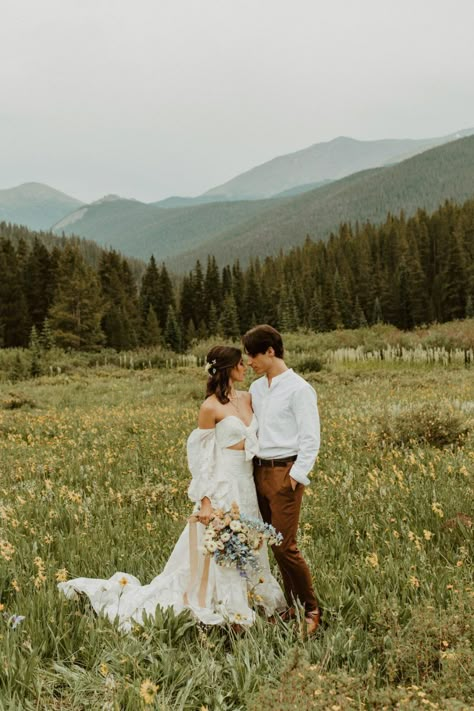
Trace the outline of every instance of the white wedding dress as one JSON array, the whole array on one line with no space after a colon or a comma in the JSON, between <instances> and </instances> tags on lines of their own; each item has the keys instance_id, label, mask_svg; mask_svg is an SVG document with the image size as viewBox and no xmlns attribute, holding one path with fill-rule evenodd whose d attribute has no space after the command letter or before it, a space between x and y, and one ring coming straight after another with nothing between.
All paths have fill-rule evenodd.
<instances>
[{"instance_id":1,"label":"white wedding dress","mask_svg":"<svg viewBox=\"0 0 474 711\"><path fill-rule=\"evenodd\" d=\"M95 611L106 616L112 621L117 620L121 629L128 632L134 623L143 622L143 614L154 615L157 606L164 608L172 607L176 614L188 608L203 624L236 623L247 626L254 622L256 612L249 606L249 592L253 592L253 598L268 616L286 607L284 595L279 585L271 573L266 545L259 552L260 571L251 572L246 579L235 569L221 567L204 554L202 544L204 526L199 523L187 523L162 572L147 585L142 585L136 577L119 571L108 580L81 578L59 583L58 587L67 598L74 598L79 592L87 595ZM227 416L212 429L195 429L189 437L187 444L188 464L193 477L188 492L197 512L202 497L209 496L213 507L228 510L234 501L238 504L242 514L261 520L253 477L252 457L258 452L257 435L257 421L254 415L249 427L237 416ZM243 440L245 446L244 450L228 449Z\"/></svg>"}]
</instances>

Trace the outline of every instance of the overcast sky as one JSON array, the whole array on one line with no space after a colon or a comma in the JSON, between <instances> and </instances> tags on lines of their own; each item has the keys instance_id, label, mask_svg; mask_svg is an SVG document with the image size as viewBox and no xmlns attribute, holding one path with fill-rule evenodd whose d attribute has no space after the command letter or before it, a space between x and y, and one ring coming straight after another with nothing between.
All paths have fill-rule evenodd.
<instances>
[{"instance_id":1,"label":"overcast sky","mask_svg":"<svg viewBox=\"0 0 474 711\"><path fill-rule=\"evenodd\" d=\"M474 52L472 48L474 0L204 0L0 0L0 189L31 181L41 181L87 202L110 192L150 202L171 195L197 195L268 159L343 135L365 139L439 136L474 126Z\"/></svg>"}]
</instances>

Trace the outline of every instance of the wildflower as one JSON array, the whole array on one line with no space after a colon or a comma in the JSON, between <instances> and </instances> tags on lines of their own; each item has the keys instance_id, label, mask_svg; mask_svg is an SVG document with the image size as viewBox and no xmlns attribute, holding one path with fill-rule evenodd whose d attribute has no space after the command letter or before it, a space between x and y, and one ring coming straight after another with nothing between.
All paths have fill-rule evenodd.
<instances>
[{"instance_id":1,"label":"wildflower","mask_svg":"<svg viewBox=\"0 0 474 711\"><path fill-rule=\"evenodd\" d=\"M424 529L423 534L425 539L430 541L433 535L429 530Z\"/></svg>"},{"instance_id":2,"label":"wildflower","mask_svg":"<svg viewBox=\"0 0 474 711\"><path fill-rule=\"evenodd\" d=\"M8 620L8 624L12 629L16 629L18 626L20 624L26 619L25 616L19 615L15 615L14 613Z\"/></svg>"},{"instance_id":3,"label":"wildflower","mask_svg":"<svg viewBox=\"0 0 474 711\"><path fill-rule=\"evenodd\" d=\"M102 676L106 677L108 673L109 669L107 664L104 662L102 662L99 667L99 671Z\"/></svg>"},{"instance_id":4,"label":"wildflower","mask_svg":"<svg viewBox=\"0 0 474 711\"><path fill-rule=\"evenodd\" d=\"M155 684L149 679L145 679L140 686L140 695L146 705L149 705L153 703L157 692L159 688L159 686Z\"/></svg>"},{"instance_id":5,"label":"wildflower","mask_svg":"<svg viewBox=\"0 0 474 711\"><path fill-rule=\"evenodd\" d=\"M124 576L119 580L119 584L123 587L125 587L128 583L128 579Z\"/></svg>"},{"instance_id":6,"label":"wildflower","mask_svg":"<svg viewBox=\"0 0 474 711\"><path fill-rule=\"evenodd\" d=\"M435 514L441 518L445 517L444 516L444 513L442 509L440 504L437 502L433 502L432 505L432 510Z\"/></svg>"},{"instance_id":7,"label":"wildflower","mask_svg":"<svg viewBox=\"0 0 474 711\"><path fill-rule=\"evenodd\" d=\"M110 691L114 691L117 687L117 683L112 674L107 674L105 678L104 684L106 689Z\"/></svg>"},{"instance_id":8,"label":"wildflower","mask_svg":"<svg viewBox=\"0 0 474 711\"><path fill-rule=\"evenodd\" d=\"M11 584L13 589L17 592L21 591L20 590L20 587L16 579L13 579Z\"/></svg>"},{"instance_id":9,"label":"wildflower","mask_svg":"<svg viewBox=\"0 0 474 711\"><path fill-rule=\"evenodd\" d=\"M67 579L68 573L66 568L61 568L63 569L58 569L55 575L56 581L59 582L63 582L67 581Z\"/></svg>"},{"instance_id":10,"label":"wildflower","mask_svg":"<svg viewBox=\"0 0 474 711\"><path fill-rule=\"evenodd\" d=\"M420 582L416 576L410 576L409 581L412 587L419 588L420 586Z\"/></svg>"},{"instance_id":11,"label":"wildflower","mask_svg":"<svg viewBox=\"0 0 474 711\"><path fill-rule=\"evenodd\" d=\"M409 531L408 534L408 538L411 542L412 541L415 539L415 534L411 531Z\"/></svg>"},{"instance_id":12,"label":"wildflower","mask_svg":"<svg viewBox=\"0 0 474 711\"><path fill-rule=\"evenodd\" d=\"M3 611L4 609L4 604L0 603L0 611Z\"/></svg>"},{"instance_id":13,"label":"wildflower","mask_svg":"<svg viewBox=\"0 0 474 711\"><path fill-rule=\"evenodd\" d=\"M400 539L400 533L396 530L393 531L393 536L398 539L399 537Z\"/></svg>"},{"instance_id":14,"label":"wildflower","mask_svg":"<svg viewBox=\"0 0 474 711\"><path fill-rule=\"evenodd\" d=\"M373 567L373 568L377 568L379 564L378 560L378 556L376 552L374 552L367 556L366 557L366 563Z\"/></svg>"}]
</instances>

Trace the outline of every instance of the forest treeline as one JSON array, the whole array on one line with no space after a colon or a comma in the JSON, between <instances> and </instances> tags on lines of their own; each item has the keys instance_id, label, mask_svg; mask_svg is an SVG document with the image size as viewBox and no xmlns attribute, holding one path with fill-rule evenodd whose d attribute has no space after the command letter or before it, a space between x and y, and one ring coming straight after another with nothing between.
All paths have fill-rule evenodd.
<instances>
[{"instance_id":1,"label":"forest treeline","mask_svg":"<svg viewBox=\"0 0 474 711\"><path fill-rule=\"evenodd\" d=\"M220 270L211 255L204 266L199 261L186 276L177 281L152 256L138 285L129 261L115 251L102 250L95 268L87 262L76 241L65 241L62 247L47 248L38 235L29 241L11 233L12 226L0 223L0 346L5 347L27 346L32 342L48 347L55 345L68 349L92 350L107 347L124 350L161 344L180 352L197 338L218 335L232 340L257 322L268 322L285 332L303 328L321 332L385 322L407 330L419 325L474 316L474 199L461 206L448 201L431 215L420 209L413 218L389 215L382 226L344 224L325 242L307 242L285 254L253 260L244 270L237 261Z\"/></svg>"}]
</instances>

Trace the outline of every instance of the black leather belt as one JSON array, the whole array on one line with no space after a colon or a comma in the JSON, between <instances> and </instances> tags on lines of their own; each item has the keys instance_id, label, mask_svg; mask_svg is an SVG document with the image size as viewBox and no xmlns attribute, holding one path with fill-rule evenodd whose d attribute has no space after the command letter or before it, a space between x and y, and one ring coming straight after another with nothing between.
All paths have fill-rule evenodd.
<instances>
[{"instance_id":1,"label":"black leather belt","mask_svg":"<svg viewBox=\"0 0 474 711\"><path fill-rule=\"evenodd\" d=\"M293 455L284 459L262 459L258 457L254 457L253 461L256 466L271 467L284 467L293 462L297 459L297 455Z\"/></svg>"}]
</instances>

